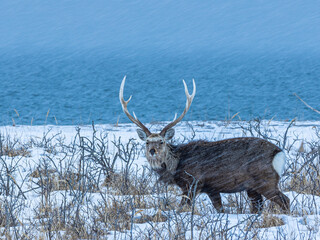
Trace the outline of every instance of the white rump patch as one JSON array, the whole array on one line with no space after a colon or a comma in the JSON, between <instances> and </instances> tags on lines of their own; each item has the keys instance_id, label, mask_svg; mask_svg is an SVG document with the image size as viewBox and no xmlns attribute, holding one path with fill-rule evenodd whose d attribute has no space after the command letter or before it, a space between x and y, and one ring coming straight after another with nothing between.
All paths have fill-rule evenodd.
<instances>
[{"instance_id":1,"label":"white rump patch","mask_svg":"<svg viewBox=\"0 0 320 240\"><path fill-rule=\"evenodd\" d=\"M274 158L272 162L273 167L280 177L282 175L285 165L286 160L286 156L284 152L283 151L278 153L277 153Z\"/></svg>"}]
</instances>

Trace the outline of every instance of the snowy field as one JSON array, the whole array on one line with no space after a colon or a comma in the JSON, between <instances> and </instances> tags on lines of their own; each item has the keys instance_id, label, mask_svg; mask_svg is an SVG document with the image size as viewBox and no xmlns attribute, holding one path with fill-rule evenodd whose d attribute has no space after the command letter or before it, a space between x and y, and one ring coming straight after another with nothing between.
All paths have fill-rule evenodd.
<instances>
[{"instance_id":1,"label":"snowy field","mask_svg":"<svg viewBox=\"0 0 320 240\"><path fill-rule=\"evenodd\" d=\"M295 121L283 122L254 120L250 122L227 121L213 122L183 122L175 128L176 132L173 143L183 143L196 139L216 140L244 136L258 136L268 139L285 150L288 157L285 171L280 182L280 188L291 201L291 213L287 215L280 212L278 208L266 200L262 214L250 214L247 193L223 194L223 203L226 213L218 214L205 194L198 195L193 206L189 208L180 208L181 190L173 186L166 186L156 181L157 177L150 169L144 155L143 144L138 138L133 124L82 126L1 126L0 157L0 239L7 239L320 239L320 167L320 136L319 132L320 122L303 122ZM152 132L159 131L164 123L147 124Z\"/></svg>"}]
</instances>

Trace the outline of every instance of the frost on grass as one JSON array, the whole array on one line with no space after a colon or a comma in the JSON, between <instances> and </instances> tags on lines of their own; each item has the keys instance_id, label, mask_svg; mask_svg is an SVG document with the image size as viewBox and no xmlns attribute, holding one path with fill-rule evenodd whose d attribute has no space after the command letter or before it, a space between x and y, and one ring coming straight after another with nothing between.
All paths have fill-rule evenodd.
<instances>
[{"instance_id":1,"label":"frost on grass","mask_svg":"<svg viewBox=\"0 0 320 240\"><path fill-rule=\"evenodd\" d=\"M250 203L245 193L223 194L222 199L226 213L218 214L214 209L208 197L203 194L198 196L190 207L180 207L179 202L184 196L178 187L162 184L150 169L144 156L144 147L137 138L134 126L130 125L113 127L108 125L75 127L26 126L0 127L0 239L181 239L311 239L320 238L319 228L320 194L320 138L318 122L279 122L254 120L250 122L204 122L182 123L176 128L177 135L173 142L179 143L191 140L204 139L211 141L243 136L255 136L269 140L284 149L288 158L286 169L280 181L280 189L291 199L291 214L283 215L276 206L269 201L264 202L265 208L260 215L250 214ZM161 123L152 127L161 129Z\"/></svg>"}]
</instances>

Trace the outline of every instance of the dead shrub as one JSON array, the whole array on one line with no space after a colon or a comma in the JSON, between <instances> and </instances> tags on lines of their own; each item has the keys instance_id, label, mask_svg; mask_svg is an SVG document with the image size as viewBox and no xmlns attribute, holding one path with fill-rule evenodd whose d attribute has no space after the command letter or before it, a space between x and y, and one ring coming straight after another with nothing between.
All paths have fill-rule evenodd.
<instances>
[{"instance_id":1,"label":"dead shrub","mask_svg":"<svg viewBox=\"0 0 320 240\"><path fill-rule=\"evenodd\" d=\"M38 186L44 187L50 191L71 190L78 190L82 191L84 190L82 185L80 182L84 176L82 176L77 173L71 172L72 171L67 171L61 174L59 174L56 170L52 169L37 169L31 173L30 177L35 178L39 178L39 180L35 182ZM90 184L90 191L95 192L99 190L98 186L95 184ZM87 187L86 185L86 189L87 191Z\"/></svg>"},{"instance_id":2,"label":"dead shrub","mask_svg":"<svg viewBox=\"0 0 320 240\"><path fill-rule=\"evenodd\" d=\"M143 214L139 217L134 220L135 223L139 223L140 224L148 222L166 222L168 219L168 217L164 215L162 211L160 210L156 212L158 213L152 214L154 215Z\"/></svg>"},{"instance_id":3,"label":"dead shrub","mask_svg":"<svg viewBox=\"0 0 320 240\"><path fill-rule=\"evenodd\" d=\"M48 225L50 225L50 230L53 231L62 231L66 230L66 224L61 215L62 215L61 211L62 210L57 207L54 207L50 205L45 205L41 204L37 210L35 215L35 219L39 219L41 224L44 226L49 227Z\"/></svg>"},{"instance_id":4,"label":"dead shrub","mask_svg":"<svg viewBox=\"0 0 320 240\"><path fill-rule=\"evenodd\" d=\"M15 157L19 156L26 157L31 157L31 153L27 148L23 147L17 147L6 145L7 146L2 146L2 147L1 151L2 155L10 157Z\"/></svg>"},{"instance_id":5,"label":"dead shrub","mask_svg":"<svg viewBox=\"0 0 320 240\"><path fill-rule=\"evenodd\" d=\"M129 178L129 177L122 173L110 173L105 179L103 184L101 185L110 188L113 190L115 195L137 195L140 193L139 192L135 185Z\"/></svg>"},{"instance_id":6,"label":"dead shrub","mask_svg":"<svg viewBox=\"0 0 320 240\"><path fill-rule=\"evenodd\" d=\"M43 176L47 174L47 173L50 174L54 174L56 171L53 169L37 169L31 173L30 176L30 177L35 178L40 178L38 177Z\"/></svg>"},{"instance_id":7,"label":"dead shrub","mask_svg":"<svg viewBox=\"0 0 320 240\"><path fill-rule=\"evenodd\" d=\"M8 215L8 211L6 211L5 207L7 207L6 204L2 204L0 201L0 227L12 227L17 226L17 221L16 217L9 214ZM6 228L5 230L7 230Z\"/></svg>"},{"instance_id":8,"label":"dead shrub","mask_svg":"<svg viewBox=\"0 0 320 240\"><path fill-rule=\"evenodd\" d=\"M142 175L138 174L133 170L129 172L125 170L122 171L109 173L107 177L105 179L102 185L104 187L106 187L112 191L114 195L126 195L139 196L143 198L144 198L143 195L148 195L154 192L150 183L152 183L150 174L142 173Z\"/></svg>"},{"instance_id":9,"label":"dead shrub","mask_svg":"<svg viewBox=\"0 0 320 240\"><path fill-rule=\"evenodd\" d=\"M31 157L31 153L28 149L28 144L24 144L24 145L17 139L12 139L8 136L4 137L3 136L0 132L0 156L16 157L18 156L27 157Z\"/></svg>"},{"instance_id":10,"label":"dead shrub","mask_svg":"<svg viewBox=\"0 0 320 240\"><path fill-rule=\"evenodd\" d=\"M311 150L307 153L298 153L292 163L289 167L288 171L290 174L290 178L286 181L285 189L289 191L295 191L299 193L320 196L320 147L318 142L314 143L308 143Z\"/></svg>"},{"instance_id":11,"label":"dead shrub","mask_svg":"<svg viewBox=\"0 0 320 240\"><path fill-rule=\"evenodd\" d=\"M282 218L276 216L265 211L264 211L261 216L260 218L256 219L257 220L253 222L253 224L249 221L248 220L247 227L248 229L249 225L249 224L254 228L265 228L276 227L284 225L285 223Z\"/></svg>"},{"instance_id":12,"label":"dead shrub","mask_svg":"<svg viewBox=\"0 0 320 240\"><path fill-rule=\"evenodd\" d=\"M98 221L104 224L108 230L117 231L121 231L130 230L131 226L131 215L127 212L130 212L130 206L128 201L118 201L114 199L111 201L107 201L103 203L96 207L96 211L98 215L98 217L97 221Z\"/></svg>"}]
</instances>

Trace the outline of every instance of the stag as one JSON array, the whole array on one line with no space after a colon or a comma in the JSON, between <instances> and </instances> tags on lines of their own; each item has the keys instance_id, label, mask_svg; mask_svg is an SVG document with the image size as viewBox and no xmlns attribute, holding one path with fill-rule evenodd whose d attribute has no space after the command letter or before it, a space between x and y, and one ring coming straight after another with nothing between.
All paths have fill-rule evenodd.
<instances>
[{"instance_id":1,"label":"stag","mask_svg":"<svg viewBox=\"0 0 320 240\"><path fill-rule=\"evenodd\" d=\"M173 145L168 141L173 138L175 132L173 127L182 120L188 111L194 98L196 91L196 86L193 79L193 91L190 96L186 83L183 79L186 97L186 105L182 114L163 128L160 133L152 133L145 125L141 123L133 112L133 116L129 113L127 106L132 96L126 101L124 100L123 93L126 77L124 77L120 87L119 96L123 111L131 121L139 127L137 131L139 138L146 143L145 151L146 157L152 169L157 172L161 181L168 184L174 184L180 187L184 195L189 197L182 197L180 205L191 204L194 197L200 193L206 193L212 201L213 205L218 212L223 212L220 193L233 193L242 191L246 191L251 202L251 212L256 213L261 212L263 203L263 196L279 205L284 212L290 211L290 200L278 189L278 182L283 171L286 159L285 154L281 149L272 143L263 139L251 137L245 137L235 138L212 142L203 140L193 141L186 144ZM191 191L192 186L196 184L196 191Z\"/></svg>"}]
</instances>

